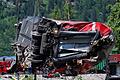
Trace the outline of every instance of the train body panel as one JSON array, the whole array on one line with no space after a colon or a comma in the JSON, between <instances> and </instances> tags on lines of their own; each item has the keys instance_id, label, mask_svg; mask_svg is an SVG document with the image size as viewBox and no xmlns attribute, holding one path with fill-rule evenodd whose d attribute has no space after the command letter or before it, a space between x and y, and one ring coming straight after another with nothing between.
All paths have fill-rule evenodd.
<instances>
[{"instance_id":1,"label":"train body panel","mask_svg":"<svg viewBox=\"0 0 120 80\"><path fill-rule=\"evenodd\" d=\"M13 46L15 50L15 52L18 57L18 63L22 64L23 62L24 64L28 61L31 62L32 70L33 68L33 73L36 73L36 70L40 71L43 70L42 72L47 74L54 74L57 72L59 72L61 74L71 74L72 76L72 72L75 74L85 73L89 72L90 69L108 56L109 51L111 50L114 45L114 36L112 32L111 28L110 28L104 24L99 22L93 22L73 21L69 21L55 20L46 18L32 17L27 17L29 18L23 20L21 26L17 25L18 32L17 39L14 45ZM70 72L70 73L67 72L71 71Z\"/></svg>"}]
</instances>

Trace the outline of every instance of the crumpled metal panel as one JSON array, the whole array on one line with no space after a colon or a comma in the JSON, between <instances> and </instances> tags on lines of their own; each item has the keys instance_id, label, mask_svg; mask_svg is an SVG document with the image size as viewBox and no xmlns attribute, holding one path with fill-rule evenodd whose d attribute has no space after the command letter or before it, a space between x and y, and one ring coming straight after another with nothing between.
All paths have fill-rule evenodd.
<instances>
[{"instance_id":1,"label":"crumpled metal panel","mask_svg":"<svg viewBox=\"0 0 120 80\"><path fill-rule=\"evenodd\" d=\"M25 47L26 46L30 46L32 37L32 31L34 24L38 23L39 22L39 18L37 17L28 17L22 21L22 24L21 29L19 34L20 34L18 38L18 39L17 43L20 44Z\"/></svg>"}]
</instances>

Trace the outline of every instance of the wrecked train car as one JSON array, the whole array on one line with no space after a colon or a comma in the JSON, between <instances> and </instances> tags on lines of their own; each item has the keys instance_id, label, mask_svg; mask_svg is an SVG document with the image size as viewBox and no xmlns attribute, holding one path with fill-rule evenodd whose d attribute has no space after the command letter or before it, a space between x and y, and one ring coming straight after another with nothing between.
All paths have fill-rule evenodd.
<instances>
[{"instance_id":1,"label":"wrecked train car","mask_svg":"<svg viewBox=\"0 0 120 80\"><path fill-rule=\"evenodd\" d=\"M14 50L17 57L17 63L25 65L26 64L32 67L32 72L35 73L41 72L45 74L45 76L53 77L56 73L68 75L75 75L83 73L87 73L91 69L97 64L105 58L108 57L109 52L112 48L114 45L114 37L111 28L104 24L99 22L93 22L73 21L66 21L56 20L45 18L33 17L29 17L25 19L20 23L16 25L17 32L16 41L13 45Z\"/></svg>"}]
</instances>

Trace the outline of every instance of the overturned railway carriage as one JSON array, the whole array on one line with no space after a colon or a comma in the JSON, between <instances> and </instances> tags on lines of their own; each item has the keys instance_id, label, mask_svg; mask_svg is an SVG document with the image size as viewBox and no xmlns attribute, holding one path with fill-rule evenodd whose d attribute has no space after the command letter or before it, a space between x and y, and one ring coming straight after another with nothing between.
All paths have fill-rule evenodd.
<instances>
[{"instance_id":1,"label":"overturned railway carriage","mask_svg":"<svg viewBox=\"0 0 120 80\"><path fill-rule=\"evenodd\" d=\"M15 51L17 58L17 63L22 64L26 64L30 66L31 63L33 73L38 73L39 71L45 74L46 76L53 77L56 73L68 75L75 75L83 73L88 73L90 69L91 69L97 64L104 59L108 57L109 52L112 48L114 44L114 39L113 34L111 28L110 28L104 24L99 22L91 22L71 21L66 21L54 20L45 18L33 17L29 17L25 19L21 23L16 26L17 32L16 41L13 47Z\"/></svg>"}]
</instances>

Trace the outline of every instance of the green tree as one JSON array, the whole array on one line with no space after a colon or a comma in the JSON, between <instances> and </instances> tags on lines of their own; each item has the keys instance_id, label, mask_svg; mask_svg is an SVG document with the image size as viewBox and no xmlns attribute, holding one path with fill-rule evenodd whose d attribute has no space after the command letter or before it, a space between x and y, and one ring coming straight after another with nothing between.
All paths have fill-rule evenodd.
<instances>
[{"instance_id":1,"label":"green tree","mask_svg":"<svg viewBox=\"0 0 120 80\"><path fill-rule=\"evenodd\" d=\"M4 0L1 0L0 3L1 4L0 7L0 56L7 55L12 55L9 53L12 53L12 50L10 45L12 41L13 41L15 36L13 35L15 35L15 31L14 24L16 21L15 12L16 14L15 10L15 6L12 2L8 2Z\"/></svg>"},{"instance_id":2,"label":"green tree","mask_svg":"<svg viewBox=\"0 0 120 80\"><path fill-rule=\"evenodd\" d=\"M55 9L53 11L50 15L51 18L56 19L61 19L61 13L59 8L55 7Z\"/></svg>"},{"instance_id":3,"label":"green tree","mask_svg":"<svg viewBox=\"0 0 120 80\"><path fill-rule=\"evenodd\" d=\"M108 22L107 22L109 26L111 26L115 34L116 38L116 46L120 51L120 0L119 0L114 4L116 5L111 5L112 7L111 8L111 12L108 18Z\"/></svg>"},{"instance_id":4,"label":"green tree","mask_svg":"<svg viewBox=\"0 0 120 80\"><path fill-rule=\"evenodd\" d=\"M76 16L74 15L75 11L74 2L73 2L70 0L64 0L63 13L63 19L68 20L70 20L74 18Z\"/></svg>"}]
</instances>

